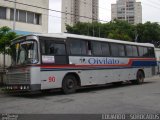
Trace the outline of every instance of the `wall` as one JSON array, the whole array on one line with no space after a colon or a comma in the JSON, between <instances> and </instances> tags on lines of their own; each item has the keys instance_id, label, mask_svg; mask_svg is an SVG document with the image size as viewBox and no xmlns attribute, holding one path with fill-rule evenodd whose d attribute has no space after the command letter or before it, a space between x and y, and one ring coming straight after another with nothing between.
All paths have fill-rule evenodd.
<instances>
[{"instance_id":1,"label":"wall","mask_svg":"<svg viewBox=\"0 0 160 120\"><path fill-rule=\"evenodd\" d=\"M32 24L20 22L16 21L16 30L21 31L25 31L37 33L48 33L48 10L46 10L42 9L29 6L23 5L17 3L16 8L22 10L28 11L36 13L41 14L41 18L40 18L41 23L39 25L35 24ZM3 1L5 0L0 0L0 6L6 7L8 8L7 10L7 19L0 19L0 27L5 26L3 25L10 27L12 30L13 26L13 22L14 21L10 20L10 10L9 8L14 8L14 4L13 2ZM17 2L28 4L36 6L45 8L49 8L49 0L17 0Z\"/></svg>"}]
</instances>

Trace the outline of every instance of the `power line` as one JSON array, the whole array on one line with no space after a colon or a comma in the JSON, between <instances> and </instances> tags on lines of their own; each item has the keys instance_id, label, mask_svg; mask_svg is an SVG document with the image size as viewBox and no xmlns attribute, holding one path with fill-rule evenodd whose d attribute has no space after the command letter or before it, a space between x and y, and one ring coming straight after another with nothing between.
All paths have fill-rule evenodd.
<instances>
[{"instance_id":1,"label":"power line","mask_svg":"<svg viewBox=\"0 0 160 120\"><path fill-rule=\"evenodd\" d=\"M145 3L143 2L142 4L149 6L156 9L160 9L160 8L151 4Z\"/></svg>"},{"instance_id":2,"label":"power line","mask_svg":"<svg viewBox=\"0 0 160 120\"><path fill-rule=\"evenodd\" d=\"M37 8L46 10L55 12L59 13L72 15L77 16L83 18L85 18L98 21L105 22L109 22L107 21L101 20L92 18L90 17L78 15L73 13L65 12L57 10L55 10L47 8L37 6L29 4L18 2L13 1L9 0L3 0L6 1L19 4L28 6Z\"/></svg>"},{"instance_id":3,"label":"power line","mask_svg":"<svg viewBox=\"0 0 160 120\"><path fill-rule=\"evenodd\" d=\"M155 2L151 1L146 1L151 3L153 3L151 4L158 5L159 7L160 3L153 1Z\"/></svg>"}]
</instances>

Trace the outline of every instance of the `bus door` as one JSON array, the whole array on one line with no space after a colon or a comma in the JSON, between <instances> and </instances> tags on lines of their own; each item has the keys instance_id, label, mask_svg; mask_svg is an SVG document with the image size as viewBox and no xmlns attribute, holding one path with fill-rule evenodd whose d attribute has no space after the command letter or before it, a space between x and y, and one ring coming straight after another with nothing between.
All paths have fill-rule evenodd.
<instances>
[{"instance_id":1,"label":"bus door","mask_svg":"<svg viewBox=\"0 0 160 120\"><path fill-rule=\"evenodd\" d=\"M54 46L54 50L55 56L54 55L55 59L55 64L68 64L68 58L66 52L66 44L63 42L55 42Z\"/></svg>"},{"instance_id":2,"label":"bus door","mask_svg":"<svg viewBox=\"0 0 160 120\"><path fill-rule=\"evenodd\" d=\"M42 65L50 67L48 68L50 69L46 68L42 69L41 76L41 89L50 89L54 88L56 84L55 85L54 79L55 75L54 74L54 69L52 71L52 66L53 68L56 66L68 64L68 59L66 49L66 45L64 41L60 40L59 41L57 40L46 40L41 42L44 42L42 43L41 44L42 61Z\"/></svg>"}]
</instances>

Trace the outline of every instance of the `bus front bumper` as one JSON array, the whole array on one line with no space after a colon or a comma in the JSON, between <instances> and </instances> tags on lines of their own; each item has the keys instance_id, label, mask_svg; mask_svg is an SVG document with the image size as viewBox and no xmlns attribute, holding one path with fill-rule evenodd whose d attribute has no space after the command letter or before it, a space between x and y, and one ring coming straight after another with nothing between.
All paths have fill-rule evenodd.
<instances>
[{"instance_id":1,"label":"bus front bumper","mask_svg":"<svg viewBox=\"0 0 160 120\"><path fill-rule=\"evenodd\" d=\"M41 90L41 85L39 84L35 84L31 85L27 84L15 85L11 84L13 85L5 85L4 88L5 91L24 91L28 92L37 91Z\"/></svg>"}]
</instances>

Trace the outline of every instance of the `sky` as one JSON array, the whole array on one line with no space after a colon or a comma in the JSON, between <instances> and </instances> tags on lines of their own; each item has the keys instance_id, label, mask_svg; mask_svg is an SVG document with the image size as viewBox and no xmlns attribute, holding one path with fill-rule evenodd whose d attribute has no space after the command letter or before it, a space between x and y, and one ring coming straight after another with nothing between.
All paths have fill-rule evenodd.
<instances>
[{"instance_id":1,"label":"sky","mask_svg":"<svg viewBox=\"0 0 160 120\"><path fill-rule=\"evenodd\" d=\"M145 23L147 21L155 22L159 22L160 24L160 0L137 0L137 1L142 3L142 22ZM112 3L116 3L116 0L99 0L99 19L105 21L110 21L111 19L111 5ZM49 14L50 15L49 18L49 32L52 33L57 33L61 32L61 14L59 13L50 11ZM61 11L61 0L50 0L50 6L49 4L50 9Z\"/></svg>"}]
</instances>

